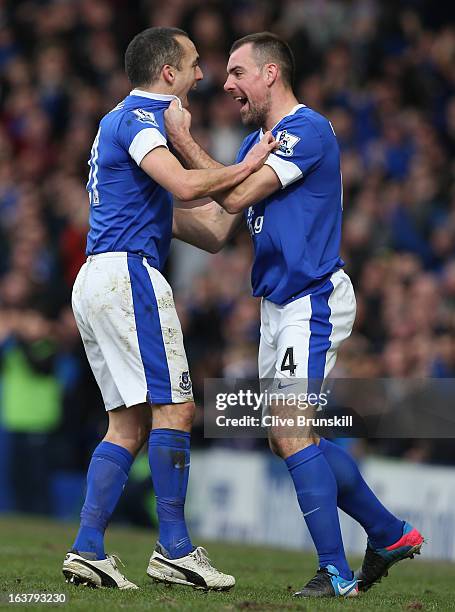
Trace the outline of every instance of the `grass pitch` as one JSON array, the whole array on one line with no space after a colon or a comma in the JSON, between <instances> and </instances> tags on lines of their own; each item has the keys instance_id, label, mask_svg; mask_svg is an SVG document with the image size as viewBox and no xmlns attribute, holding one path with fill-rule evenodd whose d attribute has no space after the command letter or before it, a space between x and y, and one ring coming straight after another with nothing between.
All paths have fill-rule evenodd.
<instances>
[{"instance_id":1,"label":"grass pitch","mask_svg":"<svg viewBox=\"0 0 455 612\"><path fill-rule=\"evenodd\" d=\"M0 610L12 610L25 604L8 604L9 593L66 593L68 603L59 605L60 609L88 611L143 610L183 611L250 612L288 610L352 610L369 611L396 610L403 611L424 610L455 611L455 564L405 560L392 569L388 578L368 592L352 599L336 599L312 600L294 599L291 594L303 585L316 571L314 555L246 546L215 543L206 544L215 566L236 576L237 584L232 591L225 593L200 592L184 586L167 587L155 584L144 574L155 540L155 535L145 530L110 527L107 538L107 551L118 553L125 564L124 573L140 586L140 590L123 592L107 589L94 590L65 584L61 569L63 557L76 532L76 526L22 517L0 518ZM29 604L34 610L49 610L51 604ZM354 559L352 564L356 567L359 559Z\"/></svg>"}]
</instances>

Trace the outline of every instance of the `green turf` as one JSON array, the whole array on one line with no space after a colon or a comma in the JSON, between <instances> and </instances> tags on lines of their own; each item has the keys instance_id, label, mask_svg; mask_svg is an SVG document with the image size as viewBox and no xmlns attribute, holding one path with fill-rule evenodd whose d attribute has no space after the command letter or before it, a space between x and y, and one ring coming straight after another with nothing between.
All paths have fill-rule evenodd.
<instances>
[{"instance_id":1,"label":"green turf","mask_svg":"<svg viewBox=\"0 0 455 612\"><path fill-rule=\"evenodd\" d=\"M125 574L141 587L138 591L121 592L108 589L94 590L65 584L61 571L63 556L75 533L75 526L27 518L9 517L0 519L0 610L24 607L6 603L8 593L66 593L69 602L59 608L84 611L113 610L217 611L334 610L438 610L443 611L455 609L455 564L406 560L392 569L389 577L369 592L354 599L297 600L291 594L313 576L315 569L315 559L313 555L247 546L216 543L205 543L212 559L219 568L236 576L238 585L229 593L205 593L181 586L165 587L151 582L144 573L155 537L147 530L111 528L107 538L108 550L119 554L125 564ZM30 607L36 610L47 610L52 606L36 604Z\"/></svg>"}]
</instances>

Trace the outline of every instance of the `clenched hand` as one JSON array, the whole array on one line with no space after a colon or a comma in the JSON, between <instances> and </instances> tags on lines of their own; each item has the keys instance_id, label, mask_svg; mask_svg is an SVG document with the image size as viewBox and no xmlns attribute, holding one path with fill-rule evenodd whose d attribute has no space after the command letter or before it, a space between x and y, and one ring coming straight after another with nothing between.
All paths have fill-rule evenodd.
<instances>
[{"instance_id":1,"label":"clenched hand","mask_svg":"<svg viewBox=\"0 0 455 612\"><path fill-rule=\"evenodd\" d=\"M246 161L253 165L253 170L254 172L260 169L263 165L270 153L277 149L279 145L270 131L267 131L259 142L251 148L246 156L244 161Z\"/></svg>"},{"instance_id":2,"label":"clenched hand","mask_svg":"<svg viewBox=\"0 0 455 612\"><path fill-rule=\"evenodd\" d=\"M177 100L173 100L166 111L164 113L165 124L167 135L174 145L180 136L185 136L189 133L191 125L191 113L185 109L180 107Z\"/></svg>"}]
</instances>

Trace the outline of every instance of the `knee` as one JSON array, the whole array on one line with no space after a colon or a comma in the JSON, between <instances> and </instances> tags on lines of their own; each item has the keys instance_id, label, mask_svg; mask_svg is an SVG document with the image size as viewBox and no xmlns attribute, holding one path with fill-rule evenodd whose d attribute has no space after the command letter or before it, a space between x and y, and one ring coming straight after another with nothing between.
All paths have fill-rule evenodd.
<instances>
[{"instance_id":1,"label":"knee","mask_svg":"<svg viewBox=\"0 0 455 612\"><path fill-rule=\"evenodd\" d=\"M269 436L269 446L272 452L277 456L283 459L285 459L299 450L297 447L296 440L278 436L273 436Z\"/></svg>"},{"instance_id":2,"label":"knee","mask_svg":"<svg viewBox=\"0 0 455 612\"><path fill-rule=\"evenodd\" d=\"M105 438L105 440L123 447L135 456L144 445L148 438L152 423L150 414L145 410L139 410L129 409L130 412L123 412L120 414L110 416L109 426Z\"/></svg>"},{"instance_id":3,"label":"knee","mask_svg":"<svg viewBox=\"0 0 455 612\"><path fill-rule=\"evenodd\" d=\"M133 429L133 428L123 431L109 429L105 437L105 440L123 447L130 451L134 456L138 453L145 443L147 441L150 430L149 428L139 426Z\"/></svg>"},{"instance_id":4,"label":"knee","mask_svg":"<svg viewBox=\"0 0 455 612\"><path fill-rule=\"evenodd\" d=\"M269 436L268 440L270 451L271 449L272 453L279 457L281 457L281 450L280 445L277 439L273 437Z\"/></svg>"},{"instance_id":5,"label":"knee","mask_svg":"<svg viewBox=\"0 0 455 612\"><path fill-rule=\"evenodd\" d=\"M274 454L283 459L286 459L296 453L311 445L316 443L316 438L289 438L271 435L269 435L269 447Z\"/></svg>"},{"instance_id":6,"label":"knee","mask_svg":"<svg viewBox=\"0 0 455 612\"><path fill-rule=\"evenodd\" d=\"M196 411L196 407L194 402L188 402L184 404L175 405L178 406L176 413L176 417L181 425L179 428L185 431L190 431L192 427L194 420Z\"/></svg>"},{"instance_id":7,"label":"knee","mask_svg":"<svg viewBox=\"0 0 455 612\"><path fill-rule=\"evenodd\" d=\"M161 405L153 407L153 428L167 428L190 432L191 430L195 415L196 408L194 402L186 402L181 404Z\"/></svg>"}]
</instances>

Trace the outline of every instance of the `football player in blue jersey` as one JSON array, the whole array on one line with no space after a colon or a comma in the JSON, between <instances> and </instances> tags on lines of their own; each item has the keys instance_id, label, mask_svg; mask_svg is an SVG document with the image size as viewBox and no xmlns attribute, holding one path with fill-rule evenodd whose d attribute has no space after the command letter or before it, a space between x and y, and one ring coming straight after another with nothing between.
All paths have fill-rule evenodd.
<instances>
[{"instance_id":1,"label":"football player in blue jersey","mask_svg":"<svg viewBox=\"0 0 455 612\"><path fill-rule=\"evenodd\" d=\"M246 35L232 46L224 89L239 102L242 123L256 128L243 142L236 161L241 161L267 130L271 131L280 147L270 154L264 165L238 186L218 192L213 201L199 208L175 210L173 232L176 237L212 252L220 250L244 215L255 246L252 276L253 295L261 298L261 336L258 361L260 379L275 379L280 390L292 385L296 378L307 380L307 389L317 391L334 366L340 343L349 336L355 319L356 303L351 281L342 268L344 263L339 256L343 199L339 149L333 128L326 118L297 101L292 88L294 60L289 46L271 33ZM316 574L296 595L305 597L354 596L361 590L367 590L385 574L391 565L420 551L423 539L420 533L408 523L397 518L385 508L365 482L352 458L341 448L307 430L302 437L284 437L270 427L269 436L271 449L285 460L295 487L298 501L318 554L319 568ZM190 137L190 115L173 107L167 113L168 137L190 168L219 167ZM354 576L346 559L341 535L337 506L360 523L368 535L367 551L361 568ZM269 407L276 412L284 409L283 404Z\"/></svg>"},{"instance_id":2,"label":"football player in blue jersey","mask_svg":"<svg viewBox=\"0 0 455 612\"><path fill-rule=\"evenodd\" d=\"M186 106L188 93L202 77L196 48L184 31L171 28L151 28L137 35L128 46L125 57L126 71L134 90L102 119L92 147L88 188L90 202L90 227L87 243L87 262L82 266L74 285L72 303L75 316L90 364L101 391L109 419L107 433L93 453L87 476L87 492L77 536L63 563L63 574L72 583L128 589L138 588L121 574L113 556L105 556L104 532L124 487L134 458L147 440L159 522L159 539L148 566L147 574L155 580L207 589L226 590L235 584L234 578L219 571L211 565L203 548L193 546L185 524L184 509L190 462L190 432L195 408L180 324L175 309L171 288L161 273L167 257L171 240L173 195L188 200L236 186L260 167L276 143L270 133L238 163L226 168L186 170L168 148L163 116L171 102Z\"/></svg>"}]
</instances>

